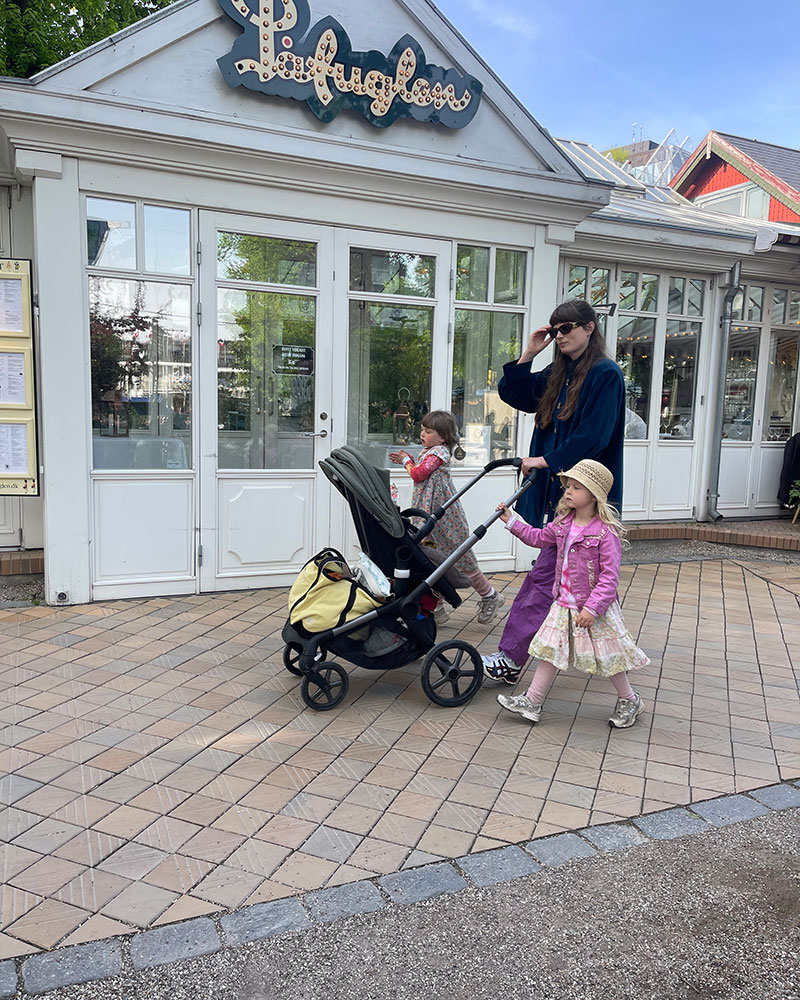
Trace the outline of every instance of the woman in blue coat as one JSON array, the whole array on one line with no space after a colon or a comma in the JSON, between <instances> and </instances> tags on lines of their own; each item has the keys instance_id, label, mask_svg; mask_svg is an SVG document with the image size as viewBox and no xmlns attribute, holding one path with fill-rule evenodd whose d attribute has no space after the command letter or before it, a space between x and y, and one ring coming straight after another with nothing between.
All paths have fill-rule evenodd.
<instances>
[{"instance_id":1,"label":"woman in blue coat","mask_svg":"<svg viewBox=\"0 0 800 1000\"><path fill-rule=\"evenodd\" d=\"M552 313L549 324L533 331L519 361L507 363L498 388L500 397L518 410L537 414L529 455L523 462L523 471L540 470L531 486L517 504L518 513L531 525L541 528L551 520L562 492L558 474L583 459L598 460L612 472L615 481L608 502L621 512L625 423L624 380L619 366L607 356L594 309L585 300L575 299L560 304ZM500 644L500 652L483 657L486 676L514 684L528 659L528 646L550 609L556 567L554 547L542 550L513 602ZM539 373L530 371L533 359L555 341L555 360Z\"/></svg>"}]
</instances>

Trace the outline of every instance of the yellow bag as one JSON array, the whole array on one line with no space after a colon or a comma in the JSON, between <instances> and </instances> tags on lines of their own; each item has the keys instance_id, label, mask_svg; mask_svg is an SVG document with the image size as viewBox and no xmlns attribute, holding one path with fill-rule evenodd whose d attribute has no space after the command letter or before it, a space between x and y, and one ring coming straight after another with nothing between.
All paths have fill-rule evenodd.
<instances>
[{"instance_id":1,"label":"yellow bag","mask_svg":"<svg viewBox=\"0 0 800 1000\"><path fill-rule=\"evenodd\" d=\"M334 549L323 549L304 565L290 590L288 598L289 618L292 625L301 624L307 631L315 633L338 627L362 614L382 606L382 602L376 599L359 583L351 578L350 569L344 557Z\"/></svg>"}]
</instances>

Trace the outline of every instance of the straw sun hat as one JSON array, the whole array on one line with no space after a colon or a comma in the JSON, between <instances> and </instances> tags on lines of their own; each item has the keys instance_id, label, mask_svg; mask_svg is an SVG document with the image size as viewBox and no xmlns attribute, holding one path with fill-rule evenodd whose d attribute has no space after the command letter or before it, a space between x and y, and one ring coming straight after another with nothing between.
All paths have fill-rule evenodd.
<instances>
[{"instance_id":1,"label":"straw sun hat","mask_svg":"<svg viewBox=\"0 0 800 1000\"><path fill-rule=\"evenodd\" d=\"M559 473L562 483L567 477L584 485L599 501L607 502L609 492L613 485L614 479L612 473L602 464L593 460L582 460L569 470Z\"/></svg>"}]
</instances>

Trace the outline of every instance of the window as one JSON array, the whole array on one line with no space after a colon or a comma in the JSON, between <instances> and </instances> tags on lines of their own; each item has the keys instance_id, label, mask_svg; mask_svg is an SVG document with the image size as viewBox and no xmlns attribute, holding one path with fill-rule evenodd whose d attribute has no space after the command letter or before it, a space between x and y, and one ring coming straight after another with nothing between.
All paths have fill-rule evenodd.
<instances>
[{"instance_id":1,"label":"window","mask_svg":"<svg viewBox=\"0 0 800 1000\"><path fill-rule=\"evenodd\" d=\"M407 252L351 248L349 283L351 294L349 306L349 361L347 438L350 445L359 449L376 466L385 468L392 445L414 445L418 443L422 417L430 408L434 302L436 283L436 257Z\"/></svg>"},{"instance_id":2,"label":"window","mask_svg":"<svg viewBox=\"0 0 800 1000\"><path fill-rule=\"evenodd\" d=\"M775 331L771 335L765 417L763 427L763 440L785 442L791 435L794 417L797 386L798 362L798 340L800 336L796 333Z\"/></svg>"},{"instance_id":3,"label":"window","mask_svg":"<svg viewBox=\"0 0 800 1000\"><path fill-rule=\"evenodd\" d=\"M752 434L758 364L759 343L761 334L760 328L741 326L733 326L730 335L723 408L723 438L733 441L752 441Z\"/></svg>"},{"instance_id":4,"label":"window","mask_svg":"<svg viewBox=\"0 0 800 1000\"><path fill-rule=\"evenodd\" d=\"M516 451L517 412L501 400L497 388L505 364L520 357L527 312L525 307L528 255L525 251L465 245L458 245L457 252L456 299L451 409L456 416L468 465L483 465L494 459L512 456Z\"/></svg>"},{"instance_id":5,"label":"window","mask_svg":"<svg viewBox=\"0 0 800 1000\"><path fill-rule=\"evenodd\" d=\"M192 412L192 361L190 215L188 210L114 199L86 197L86 223L89 300L90 370L92 402L93 458L94 469L186 469L192 466L191 422Z\"/></svg>"},{"instance_id":6,"label":"window","mask_svg":"<svg viewBox=\"0 0 800 1000\"><path fill-rule=\"evenodd\" d=\"M770 195L758 185L749 182L744 184L736 185L717 191L697 197L694 201L698 207L723 214L734 215L759 220L765 220L769 218Z\"/></svg>"},{"instance_id":7,"label":"window","mask_svg":"<svg viewBox=\"0 0 800 1000\"><path fill-rule=\"evenodd\" d=\"M649 413L651 393L653 356L655 337L655 319L642 317L620 318L618 330L616 360L623 372L626 397L626 439L642 439L648 436Z\"/></svg>"}]
</instances>

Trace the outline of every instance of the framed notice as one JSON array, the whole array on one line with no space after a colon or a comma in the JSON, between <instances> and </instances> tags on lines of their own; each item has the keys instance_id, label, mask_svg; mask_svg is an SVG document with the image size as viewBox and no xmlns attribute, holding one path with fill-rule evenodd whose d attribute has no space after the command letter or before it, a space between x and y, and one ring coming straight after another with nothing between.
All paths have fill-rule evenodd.
<instances>
[{"instance_id":1,"label":"framed notice","mask_svg":"<svg viewBox=\"0 0 800 1000\"><path fill-rule=\"evenodd\" d=\"M31 271L31 261L1 258L0 263L0 496L39 496L39 487L35 384Z\"/></svg>"}]
</instances>

